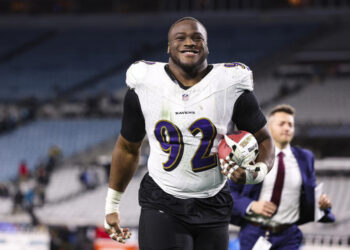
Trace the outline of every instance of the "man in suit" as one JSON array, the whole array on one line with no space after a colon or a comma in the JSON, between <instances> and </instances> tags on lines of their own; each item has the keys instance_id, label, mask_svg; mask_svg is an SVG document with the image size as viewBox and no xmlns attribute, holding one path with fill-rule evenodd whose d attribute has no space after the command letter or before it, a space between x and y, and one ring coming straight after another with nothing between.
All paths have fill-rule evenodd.
<instances>
[{"instance_id":1,"label":"man in suit","mask_svg":"<svg viewBox=\"0 0 350 250\"><path fill-rule=\"evenodd\" d=\"M239 235L241 250L250 250L255 246L260 249L264 249L262 246L270 245L271 249L299 249L302 239L302 234L297 226L314 220L315 200L315 192L316 180L314 166L314 157L311 151L305 149L289 146L294 134L294 116L295 112L294 108L288 105L277 105L270 113L268 119L268 124L275 146L275 160L274 167L265 178L263 182L255 185L248 185L238 184L230 181L230 189L234 200L234 204L232 212L231 223L241 227ZM320 209L324 211L324 216L318 221L323 222L332 222L336 219L330 210L331 206L331 201L327 195L323 194L319 199L318 205Z\"/></svg>"}]
</instances>

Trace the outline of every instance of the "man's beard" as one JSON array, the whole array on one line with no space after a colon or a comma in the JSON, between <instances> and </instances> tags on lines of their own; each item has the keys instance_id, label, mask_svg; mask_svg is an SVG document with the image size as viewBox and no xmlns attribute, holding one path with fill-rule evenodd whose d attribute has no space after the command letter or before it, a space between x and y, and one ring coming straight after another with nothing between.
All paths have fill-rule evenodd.
<instances>
[{"instance_id":1,"label":"man's beard","mask_svg":"<svg viewBox=\"0 0 350 250\"><path fill-rule=\"evenodd\" d=\"M170 53L170 57L174 63L180 67L187 73L190 75L195 75L199 72L197 72L200 67L206 59L207 58L203 55L196 63L192 64L185 64L180 61L179 58L175 57L172 53Z\"/></svg>"}]
</instances>

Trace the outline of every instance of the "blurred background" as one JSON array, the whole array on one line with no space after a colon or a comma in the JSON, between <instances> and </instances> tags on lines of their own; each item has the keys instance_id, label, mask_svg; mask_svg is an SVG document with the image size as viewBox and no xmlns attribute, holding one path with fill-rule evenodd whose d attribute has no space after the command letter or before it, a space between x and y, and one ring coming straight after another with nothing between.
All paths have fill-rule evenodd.
<instances>
[{"instance_id":1,"label":"blurred background","mask_svg":"<svg viewBox=\"0 0 350 250\"><path fill-rule=\"evenodd\" d=\"M139 169L127 189L121 204L122 224L131 228L134 234L128 245L120 245L107 238L103 230L104 207L112 149L119 133L125 87L125 71L135 60L167 61L167 32L171 23L183 16L197 17L208 29L210 54L208 63L231 62L242 62L250 66L254 73L256 94L265 113L276 104L287 103L296 107L296 135L293 143L312 150L316 157L316 171L318 182L324 182L324 191L331 197L337 222L329 225L310 223L301 227L304 234L302 250L329 249L350 249L350 117L350 0L0 0L0 250L65 250L138 249L137 238L139 208L137 198L139 183L146 170L149 143L144 142ZM237 249L237 227L230 227L230 249Z\"/></svg>"}]
</instances>

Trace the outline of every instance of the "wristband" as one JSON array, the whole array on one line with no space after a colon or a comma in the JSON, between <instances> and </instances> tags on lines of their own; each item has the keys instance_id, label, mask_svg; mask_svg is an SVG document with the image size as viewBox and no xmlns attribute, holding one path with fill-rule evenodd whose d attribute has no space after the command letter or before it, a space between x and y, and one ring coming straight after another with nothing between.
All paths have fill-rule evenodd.
<instances>
[{"instance_id":1,"label":"wristband","mask_svg":"<svg viewBox=\"0 0 350 250\"><path fill-rule=\"evenodd\" d=\"M115 190L111 188L108 188L108 190L106 200L105 211L105 215L117 212L118 214L119 212L119 205L123 192L120 192Z\"/></svg>"},{"instance_id":2,"label":"wristband","mask_svg":"<svg viewBox=\"0 0 350 250\"><path fill-rule=\"evenodd\" d=\"M263 181L265 177L268 172L268 168L266 164L262 162L259 162L254 165L255 169L259 169L258 170L252 171L248 169L245 170L246 176L246 184L255 184L259 183ZM254 179L253 173L257 173L257 175Z\"/></svg>"}]
</instances>

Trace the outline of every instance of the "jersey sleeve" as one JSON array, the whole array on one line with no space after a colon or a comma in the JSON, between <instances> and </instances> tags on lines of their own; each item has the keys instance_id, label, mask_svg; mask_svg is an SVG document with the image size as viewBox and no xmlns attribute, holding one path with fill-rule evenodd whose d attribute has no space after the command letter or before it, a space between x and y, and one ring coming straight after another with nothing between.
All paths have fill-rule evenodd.
<instances>
[{"instance_id":1,"label":"jersey sleeve","mask_svg":"<svg viewBox=\"0 0 350 250\"><path fill-rule=\"evenodd\" d=\"M237 75L236 90L237 96L241 95L244 91L253 91L254 84L253 83L253 74L249 67L241 63L237 63L235 75L236 73Z\"/></svg>"},{"instance_id":2,"label":"jersey sleeve","mask_svg":"<svg viewBox=\"0 0 350 250\"><path fill-rule=\"evenodd\" d=\"M138 96L133 89L128 89L124 99L124 104L122 120L122 127L120 133L125 139L132 142L136 142L141 141L144 137L146 133L145 128L145 122L143 114L141 108Z\"/></svg>"},{"instance_id":3,"label":"jersey sleeve","mask_svg":"<svg viewBox=\"0 0 350 250\"><path fill-rule=\"evenodd\" d=\"M133 89L138 87L142 78L146 75L147 71L147 64L143 63L142 61L138 61L134 63L128 68L126 75L126 82L127 86Z\"/></svg>"},{"instance_id":4,"label":"jersey sleeve","mask_svg":"<svg viewBox=\"0 0 350 250\"><path fill-rule=\"evenodd\" d=\"M252 133L256 132L265 126L266 122L267 122L265 117L261 110L257 100L253 92L245 90L237 100L234 106L232 121L234 122L239 130L243 130Z\"/></svg>"}]
</instances>

